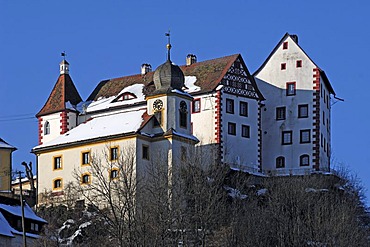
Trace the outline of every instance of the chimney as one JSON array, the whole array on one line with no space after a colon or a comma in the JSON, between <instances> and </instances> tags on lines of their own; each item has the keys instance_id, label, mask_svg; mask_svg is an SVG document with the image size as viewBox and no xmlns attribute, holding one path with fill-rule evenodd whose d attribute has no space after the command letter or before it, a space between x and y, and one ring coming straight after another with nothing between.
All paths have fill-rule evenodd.
<instances>
[{"instance_id":1,"label":"chimney","mask_svg":"<svg viewBox=\"0 0 370 247\"><path fill-rule=\"evenodd\" d=\"M295 41L295 43L299 44L298 43L298 36L294 34L289 36Z\"/></svg>"},{"instance_id":2,"label":"chimney","mask_svg":"<svg viewBox=\"0 0 370 247\"><path fill-rule=\"evenodd\" d=\"M188 54L186 58L186 65L189 66L197 62L197 58L196 55L192 54Z\"/></svg>"},{"instance_id":3,"label":"chimney","mask_svg":"<svg viewBox=\"0 0 370 247\"><path fill-rule=\"evenodd\" d=\"M147 64L145 63L141 65L141 75L145 75L147 73L152 71L152 68L150 64Z\"/></svg>"}]
</instances>

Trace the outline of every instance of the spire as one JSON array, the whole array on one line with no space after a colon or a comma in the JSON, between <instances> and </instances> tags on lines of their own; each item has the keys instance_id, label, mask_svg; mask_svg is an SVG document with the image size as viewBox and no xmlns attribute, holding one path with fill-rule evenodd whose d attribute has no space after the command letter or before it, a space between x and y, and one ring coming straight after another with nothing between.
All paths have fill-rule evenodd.
<instances>
[{"instance_id":1,"label":"spire","mask_svg":"<svg viewBox=\"0 0 370 247\"><path fill-rule=\"evenodd\" d=\"M168 42L166 46L167 48L167 60L170 61L170 51L172 47L170 41L170 30L166 33L165 34L168 38Z\"/></svg>"},{"instance_id":2,"label":"spire","mask_svg":"<svg viewBox=\"0 0 370 247\"><path fill-rule=\"evenodd\" d=\"M66 58L66 53L64 52L62 52L61 55L63 58L62 62L60 64L60 75L65 74L69 74L69 63L66 61L65 56Z\"/></svg>"}]
</instances>

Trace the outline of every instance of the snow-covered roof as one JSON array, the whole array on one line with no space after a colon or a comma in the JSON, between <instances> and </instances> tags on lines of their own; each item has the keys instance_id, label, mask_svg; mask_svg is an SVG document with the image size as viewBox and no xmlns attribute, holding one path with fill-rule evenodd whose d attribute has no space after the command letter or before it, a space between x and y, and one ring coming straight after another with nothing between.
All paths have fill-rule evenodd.
<instances>
[{"instance_id":1,"label":"snow-covered roof","mask_svg":"<svg viewBox=\"0 0 370 247\"><path fill-rule=\"evenodd\" d=\"M10 226L8 222L5 218L1 212L0 215L0 235L11 237L15 237L14 236L12 233L13 228Z\"/></svg>"},{"instance_id":2,"label":"snow-covered roof","mask_svg":"<svg viewBox=\"0 0 370 247\"><path fill-rule=\"evenodd\" d=\"M125 87L121 90L117 95L106 98L102 97L95 101L91 102L91 104L87 107L86 112L90 112L102 110L112 107L120 106L125 105L130 105L138 103L143 102L145 101L145 97L143 93L144 84L136 84ZM133 94L136 98L120 101L116 101L116 99L124 94L125 93L129 93Z\"/></svg>"},{"instance_id":3,"label":"snow-covered roof","mask_svg":"<svg viewBox=\"0 0 370 247\"><path fill-rule=\"evenodd\" d=\"M1 203L0 204L0 209L2 209L13 215L17 216L22 217L21 206L19 205L9 205ZM32 209L27 205L29 204L25 204L24 207L24 214L26 219L34 220L40 222L47 223L45 220L35 214Z\"/></svg>"},{"instance_id":4,"label":"snow-covered roof","mask_svg":"<svg viewBox=\"0 0 370 247\"><path fill-rule=\"evenodd\" d=\"M52 140L41 145L35 147L34 150L36 150L39 148L48 147L63 144L67 144L103 137L105 137L134 132L138 130L143 122L143 115L146 111L144 108L139 110L108 114L95 117L83 123L72 129L66 133Z\"/></svg>"},{"instance_id":5,"label":"snow-covered roof","mask_svg":"<svg viewBox=\"0 0 370 247\"><path fill-rule=\"evenodd\" d=\"M16 148L10 145L2 139L0 137L0 148L5 149L16 149Z\"/></svg>"}]
</instances>

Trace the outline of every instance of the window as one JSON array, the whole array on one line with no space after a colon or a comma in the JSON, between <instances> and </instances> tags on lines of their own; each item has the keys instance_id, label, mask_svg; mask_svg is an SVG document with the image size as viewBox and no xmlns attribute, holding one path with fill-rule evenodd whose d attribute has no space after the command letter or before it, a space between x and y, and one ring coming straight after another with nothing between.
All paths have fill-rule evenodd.
<instances>
[{"instance_id":1,"label":"window","mask_svg":"<svg viewBox=\"0 0 370 247\"><path fill-rule=\"evenodd\" d=\"M294 82L290 82L286 83L286 94L287 96L291 96L296 94L296 83Z\"/></svg>"},{"instance_id":2,"label":"window","mask_svg":"<svg viewBox=\"0 0 370 247\"><path fill-rule=\"evenodd\" d=\"M326 105L329 110L329 104L330 100L329 96L331 95L327 94L326 97L327 97L326 101Z\"/></svg>"},{"instance_id":3,"label":"window","mask_svg":"<svg viewBox=\"0 0 370 247\"><path fill-rule=\"evenodd\" d=\"M325 112L323 110L322 115L322 120L324 126L325 124Z\"/></svg>"},{"instance_id":4,"label":"window","mask_svg":"<svg viewBox=\"0 0 370 247\"><path fill-rule=\"evenodd\" d=\"M91 178L90 174L82 174L81 179L81 183L84 184L90 184L91 182Z\"/></svg>"},{"instance_id":5,"label":"window","mask_svg":"<svg viewBox=\"0 0 370 247\"><path fill-rule=\"evenodd\" d=\"M192 113L197 113L201 111L201 103L200 99L194 99L192 103Z\"/></svg>"},{"instance_id":6,"label":"window","mask_svg":"<svg viewBox=\"0 0 370 247\"><path fill-rule=\"evenodd\" d=\"M308 116L308 104L304 104L306 105L298 105L298 118L307 118Z\"/></svg>"},{"instance_id":7,"label":"window","mask_svg":"<svg viewBox=\"0 0 370 247\"><path fill-rule=\"evenodd\" d=\"M320 138L321 142L321 147L323 147L323 134L321 132L321 140Z\"/></svg>"},{"instance_id":8,"label":"window","mask_svg":"<svg viewBox=\"0 0 370 247\"><path fill-rule=\"evenodd\" d=\"M234 123L229 122L228 125L228 134L232 135L236 135L236 124Z\"/></svg>"},{"instance_id":9,"label":"window","mask_svg":"<svg viewBox=\"0 0 370 247\"><path fill-rule=\"evenodd\" d=\"M310 129L305 129L307 130L300 130L300 143L310 143Z\"/></svg>"},{"instance_id":10,"label":"window","mask_svg":"<svg viewBox=\"0 0 370 247\"><path fill-rule=\"evenodd\" d=\"M34 231L38 232L39 230L39 225L36 223L32 223L31 221L31 230Z\"/></svg>"},{"instance_id":11,"label":"window","mask_svg":"<svg viewBox=\"0 0 370 247\"><path fill-rule=\"evenodd\" d=\"M53 181L53 189L61 189L62 187L62 179L58 179L60 178L56 179Z\"/></svg>"},{"instance_id":12,"label":"window","mask_svg":"<svg viewBox=\"0 0 370 247\"><path fill-rule=\"evenodd\" d=\"M247 118L248 114L248 103L246 102L240 101L240 110L239 115L242 116L246 116Z\"/></svg>"},{"instance_id":13,"label":"window","mask_svg":"<svg viewBox=\"0 0 370 247\"><path fill-rule=\"evenodd\" d=\"M297 60L296 62L296 66L297 68L301 68L302 66L302 60Z\"/></svg>"},{"instance_id":14,"label":"window","mask_svg":"<svg viewBox=\"0 0 370 247\"><path fill-rule=\"evenodd\" d=\"M110 150L110 160L113 161L118 159L118 147L112 147Z\"/></svg>"},{"instance_id":15,"label":"window","mask_svg":"<svg viewBox=\"0 0 370 247\"><path fill-rule=\"evenodd\" d=\"M324 138L324 152L326 152L327 143L326 142L326 138Z\"/></svg>"},{"instance_id":16,"label":"window","mask_svg":"<svg viewBox=\"0 0 370 247\"><path fill-rule=\"evenodd\" d=\"M84 165L89 165L90 161L89 162L90 158L90 152L83 152L81 155L81 164Z\"/></svg>"},{"instance_id":17,"label":"window","mask_svg":"<svg viewBox=\"0 0 370 247\"><path fill-rule=\"evenodd\" d=\"M159 111L154 113L153 123L153 127L159 127L161 126L162 118L162 111Z\"/></svg>"},{"instance_id":18,"label":"window","mask_svg":"<svg viewBox=\"0 0 370 247\"><path fill-rule=\"evenodd\" d=\"M44 127L44 135L49 135L50 133L50 123L47 121L46 120Z\"/></svg>"},{"instance_id":19,"label":"window","mask_svg":"<svg viewBox=\"0 0 370 247\"><path fill-rule=\"evenodd\" d=\"M288 42L284 42L283 45L283 49L288 49Z\"/></svg>"},{"instance_id":20,"label":"window","mask_svg":"<svg viewBox=\"0 0 370 247\"><path fill-rule=\"evenodd\" d=\"M281 63L281 70L286 70L286 63Z\"/></svg>"},{"instance_id":21,"label":"window","mask_svg":"<svg viewBox=\"0 0 370 247\"><path fill-rule=\"evenodd\" d=\"M145 145L142 145L142 158L148 160L149 160L149 146Z\"/></svg>"},{"instance_id":22,"label":"window","mask_svg":"<svg viewBox=\"0 0 370 247\"><path fill-rule=\"evenodd\" d=\"M180 127L187 128L187 113L188 113L187 109L187 105L185 101L181 101L180 104L179 115L180 113Z\"/></svg>"},{"instance_id":23,"label":"window","mask_svg":"<svg viewBox=\"0 0 370 247\"><path fill-rule=\"evenodd\" d=\"M187 148L183 146L181 146L181 161L186 161L187 157Z\"/></svg>"},{"instance_id":24,"label":"window","mask_svg":"<svg viewBox=\"0 0 370 247\"><path fill-rule=\"evenodd\" d=\"M292 131L283 131L282 134L282 144L285 145L292 144Z\"/></svg>"},{"instance_id":25,"label":"window","mask_svg":"<svg viewBox=\"0 0 370 247\"><path fill-rule=\"evenodd\" d=\"M246 125L242 125L242 131L241 129L242 137L249 138L250 138L250 126Z\"/></svg>"},{"instance_id":26,"label":"window","mask_svg":"<svg viewBox=\"0 0 370 247\"><path fill-rule=\"evenodd\" d=\"M57 170L62 169L62 157L60 156L56 157L54 157L54 170Z\"/></svg>"},{"instance_id":27,"label":"window","mask_svg":"<svg viewBox=\"0 0 370 247\"><path fill-rule=\"evenodd\" d=\"M110 173L110 178L111 180L116 179L118 178L119 170L116 168L115 168L111 170Z\"/></svg>"},{"instance_id":28,"label":"window","mask_svg":"<svg viewBox=\"0 0 370 247\"><path fill-rule=\"evenodd\" d=\"M285 166L285 157L281 156L280 156L276 158L276 168L284 168Z\"/></svg>"},{"instance_id":29,"label":"window","mask_svg":"<svg viewBox=\"0 0 370 247\"><path fill-rule=\"evenodd\" d=\"M303 155L301 155L300 158L300 166L309 166L309 155L305 154Z\"/></svg>"},{"instance_id":30,"label":"window","mask_svg":"<svg viewBox=\"0 0 370 247\"><path fill-rule=\"evenodd\" d=\"M276 110L276 120L284 120L286 117L286 107L277 107Z\"/></svg>"},{"instance_id":31,"label":"window","mask_svg":"<svg viewBox=\"0 0 370 247\"><path fill-rule=\"evenodd\" d=\"M230 99L226 99L226 112L232 114L234 114L234 100Z\"/></svg>"}]
</instances>

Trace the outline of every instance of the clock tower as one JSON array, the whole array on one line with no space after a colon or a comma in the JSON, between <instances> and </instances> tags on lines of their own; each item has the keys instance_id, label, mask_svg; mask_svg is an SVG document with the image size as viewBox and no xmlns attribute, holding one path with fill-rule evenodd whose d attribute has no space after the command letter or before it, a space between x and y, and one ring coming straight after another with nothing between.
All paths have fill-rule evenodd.
<instances>
[{"instance_id":1,"label":"clock tower","mask_svg":"<svg viewBox=\"0 0 370 247\"><path fill-rule=\"evenodd\" d=\"M153 78L155 87L155 91L151 95L147 96L147 111L149 115L155 115L155 120L154 127L158 127L158 130L165 132L172 130L180 134L191 135L191 128L190 109L192 98L189 94L183 91L184 85L184 75L179 66L173 64L170 59L170 51L171 45L167 44L168 53L168 57L167 61L155 70Z\"/></svg>"}]
</instances>

